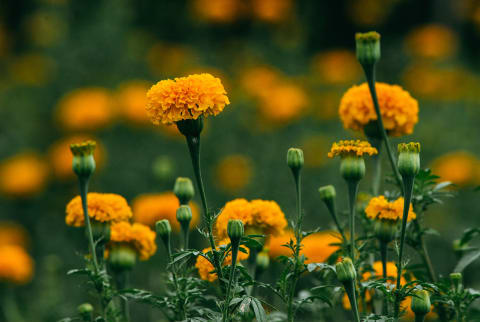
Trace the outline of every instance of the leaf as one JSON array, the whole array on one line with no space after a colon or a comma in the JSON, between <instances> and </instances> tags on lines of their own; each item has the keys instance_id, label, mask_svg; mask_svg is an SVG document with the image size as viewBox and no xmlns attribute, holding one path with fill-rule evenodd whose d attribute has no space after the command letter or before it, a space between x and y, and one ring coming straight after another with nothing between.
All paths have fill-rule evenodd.
<instances>
[{"instance_id":1,"label":"leaf","mask_svg":"<svg viewBox=\"0 0 480 322\"><path fill-rule=\"evenodd\" d=\"M251 297L252 301L251 302L251 306L255 314L255 316L258 322L267 322L267 318L266 313L260 301L257 299L253 297Z\"/></svg>"},{"instance_id":2,"label":"leaf","mask_svg":"<svg viewBox=\"0 0 480 322\"><path fill-rule=\"evenodd\" d=\"M88 275L90 274L90 270L86 269L71 269L73 270L69 270L67 273L68 276L73 275Z\"/></svg>"},{"instance_id":3,"label":"leaf","mask_svg":"<svg viewBox=\"0 0 480 322\"><path fill-rule=\"evenodd\" d=\"M324 263L309 263L311 264L307 264L307 270L310 272L312 272L316 270L330 269L334 272L336 272L335 267L331 265Z\"/></svg>"},{"instance_id":4,"label":"leaf","mask_svg":"<svg viewBox=\"0 0 480 322\"><path fill-rule=\"evenodd\" d=\"M454 270L454 272L462 272L466 267L472 263L477 259L480 257L480 250L475 250L477 251L473 251L466 254L460 259L456 266Z\"/></svg>"}]
</instances>

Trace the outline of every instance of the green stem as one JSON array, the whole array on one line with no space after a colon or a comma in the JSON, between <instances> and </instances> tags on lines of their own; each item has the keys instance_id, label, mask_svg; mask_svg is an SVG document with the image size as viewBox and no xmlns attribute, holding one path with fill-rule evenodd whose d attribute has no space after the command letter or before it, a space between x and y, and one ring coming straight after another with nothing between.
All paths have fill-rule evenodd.
<instances>
[{"instance_id":1,"label":"green stem","mask_svg":"<svg viewBox=\"0 0 480 322\"><path fill-rule=\"evenodd\" d=\"M181 295L177 277L175 266L176 265L172 264L173 260L170 237L169 236L166 240L165 244L167 251L170 268L170 269L174 283L176 293L178 302L180 307L179 306L178 310L180 314L180 319L183 320L185 319L185 309L183 304L183 300Z\"/></svg>"},{"instance_id":2,"label":"green stem","mask_svg":"<svg viewBox=\"0 0 480 322\"><path fill-rule=\"evenodd\" d=\"M237 259L239 245L238 241L236 244L232 244L232 261L230 275L228 284L226 292L226 298L224 312L222 321L226 322L229 321L229 317L230 311L229 307L231 295L231 287L233 283L235 274L235 271Z\"/></svg>"},{"instance_id":3,"label":"green stem","mask_svg":"<svg viewBox=\"0 0 480 322\"><path fill-rule=\"evenodd\" d=\"M95 274L99 274L99 268L95 248L90 220L88 210L87 196L88 194L88 185L89 179L85 179L80 177L79 180L80 192L84 217L85 225L87 233L87 237L89 244L90 253L92 258L94 269Z\"/></svg>"},{"instance_id":4,"label":"green stem","mask_svg":"<svg viewBox=\"0 0 480 322\"><path fill-rule=\"evenodd\" d=\"M9 289L11 288L5 290L4 294L2 311L6 322L23 322L25 321L20 311L14 298L14 294L13 289Z\"/></svg>"},{"instance_id":5,"label":"green stem","mask_svg":"<svg viewBox=\"0 0 480 322\"><path fill-rule=\"evenodd\" d=\"M355 284L355 280L351 280L353 281L346 282L344 283L344 287L350 302L351 307L355 322L360 322L360 318L358 308L356 297Z\"/></svg>"},{"instance_id":6,"label":"green stem","mask_svg":"<svg viewBox=\"0 0 480 322\"><path fill-rule=\"evenodd\" d=\"M381 241L380 242L380 249L382 265L383 274L383 278L386 279L387 277L387 257L388 243ZM382 314L384 315L388 315L388 304L385 297L383 297L382 304Z\"/></svg>"},{"instance_id":7,"label":"green stem","mask_svg":"<svg viewBox=\"0 0 480 322\"><path fill-rule=\"evenodd\" d=\"M415 314L415 322L424 322L425 318L425 315L417 314Z\"/></svg>"},{"instance_id":8,"label":"green stem","mask_svg":"<svg viewBox=\"0 0 480 322\"><path fill-rule=\"evenodd\" d=\"M371 65L364 65L363 67L366 77L367 82L370 90L374 107L377 117L378 124L387 152L392 169L396 180L398 185L402 191L402 195L404 193L402 183L402 179L399 172L389 141L384 125L378 101L375 85L375 64Z\"/></svg>"},{"instance_id":9,"label":"green stem","mask_svg":"<svg viewBox=\"0 0 480 322\"><path fill-rule=\"evenodd\" d=\"M414 226L419 236L419 242L422 248L418 251L421 256L429 274L429 276L432 282L437 282L437 277L429 255L428 251L423 235L420 234L421 230L421 227L419 222L418 219L414 219L416 220L413 220Z\"/></svg>"},{"instance_id":10,"label":"green stem","mask_svg":"<svg viewBox=\"0 0 480 322\"><path fill-rule=\"evenodd\" d=\"M359 182L357 181L347 181L348 186L349 204L349 209L350 213L349 213L350 235L350 254L351 260L355 262L355 202L357 197Z\"/></svg>"},{"instance_id":11,"label":"green stem","mask_svg":"<svg viewBox=\"0 0 480 322\"><path fill-rule=\"evenodd\" d=\"M189 221L187 225L183 225L182 223L181 227L183 238L183 246L184 250L187 250L189 246L189 229L190 223Z\"/></svg>"},{"instance_id":12,"label":"green stem","mask_svg":"<svg viewBox=\"0 0 480 322\"><path fill-rule=\"evenodd\" d=\"M380 151L378 148L378 154L372 156L374 163L374 171L372 183L372 192L374 196L377 196L379 193L381 182L381 173L382 167L381 162Z\"/></svg>"},{"instance_id":13,"label":"green stem","mask_svg":"<svg viewBox=\"0 0 480 322\"><path fill-rule=\"evenodd\" d=\"M128 272L124 270L125 271L115 272L114 274L117 290L121 290L126 288L127 287L128 279ZM130 321L130 317L128 301L125 299L120 298L121 305L123 316L124 314L124 320L122 320L128 322Z\"/></svg>"},{"instance_id":14,"label":"green stem","mask_svg":"<svg viewBox=\"0 0 480 322\"><path fill-rule=\"evenodd\" d=\"M327 202L326 205L330 213L338 231L341 235L342 238L344 242L347 240L343 229L340 224L338 220L335 203L334 201L332 202Z\"/></svg>"}]
</instances>

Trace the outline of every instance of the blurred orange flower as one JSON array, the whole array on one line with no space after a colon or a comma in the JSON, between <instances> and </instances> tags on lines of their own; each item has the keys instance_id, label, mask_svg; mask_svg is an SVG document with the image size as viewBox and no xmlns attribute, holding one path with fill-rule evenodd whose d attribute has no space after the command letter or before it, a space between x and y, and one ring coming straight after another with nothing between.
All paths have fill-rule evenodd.
<instances>
[{"instance_id":1,"label":"blurred orange flower","mask_svg":"<svg viewBox=\"0 0 480 322\"><path fill-rule=\"evenodd\" d=\"M272 23L280 22L284 20L289 17L293 10L292 0L252 0L252 8L253 14L257 19Z\"/></svg>"},{"instance_id":2,"label":"blurred orange flower","mask_svg":"<svg viewBox=\"0 0 480 322\"><path fill-rule=\"evenodd\" d=\"M401 221L403 217L404 203L404 198L402 197L397 198L395 201L390 202L385 198L382 194L381 196L371 198L365 210L366 216L371 219L386 220L397 221ZM412 205L410 204L407 221L410 221L416 218L416 214L412 211Z\"/></svg>"},{"instance_id":3,"label":"blurred orange flower","mask_svg":"<svg viewBox=\"0 0 480 322\"><path fill-rule=\"evenodd\" d=\"M425 26L419 27L411 31L407 37L405 43L406 50L411 54L421 58L432 59L443 59L451 57L456 52L457 46L457 36L452 30L445 26L436 24L431 24Z\"/></svg>"},{"instance_id":4,"label":"blurred orange flower","mask_svg":"<svg viewBox=\"0 0 480 322\"><path fill-rule=\"evenodd\" d=\"M480 161L477 157L470 153L465 151L455 151L443 155L436 159L432 163L432 172L437 175L440 176L441 180L448 181L458 185L463 186L470 184L476 184L480 183Z\"/></svg>"},{"instance_id":5,"label":"blurred orange flower","mask_svg":"<svg viewBox=\"0 0 480 322\"><path fill-rule=\"evenodd\" d=\"M177 75L185 74L186 70L196 65L195 56L191 48L186 47L182 45L174 44L156 43L147 52L146 60L150 69L153 74L162 78Z\"/></svg>"},{"instance_id":6,"label":"blurred orange flower","mask_svg":"<svg viewBox=\"0 0 480 322\"><path fill-rule=\"evenodd\" d=\"M26 28L33 44L44 47L50 47L60 42L64 37L67 31L68 25L65 20L54 11L42 10L38 10L26 19Z\"/></svg>"},{"instance_id":7,"label":"blurred orange flower","mask_svg":"<svg viewBox=\"0 0 480 322\"><path fill-rule=\"evenodd\" d=\"M150 123L146 110L147 100L146 94L151 86L151 82L137 80L133 80L121 84L116 94L116 101L119 107L119 111L122 116L129 121L135 124L144 125Z\"/></svg>"},{"instance_id":8,"label":"blurred orange flower","mask_svg":"<svg viewBox=\"0 0 480 322\"><path fill-rule=\"evenodd\" d=\"M354 53L350 51L341 49L335 49L315 55L312 60L312 70L320 77L322 81L328 84L334 84L332 85L351 83L359 79L362 74L362 71L360 65L357 61Z\"/></svg>"},{"instance_id":9,"label":"blurred orange flower","mask_svg":"<svg viewBox=\"0 0 480 322\"><path fill-rule=\"evenodd\" d=\"M46 84L51 79L54 74L55 66L55 62L49 57L44 55L33 53L16 56L8 67L10 75L13 81L22 84L33 86L40 86Z\"/></svg>"},{"instance_id":10,"label":"blurred orange flower","mask_svg":"<svg viewBox=\"0 0 480 322\"><path fill-rule=\"evenodd\" d=\"M341 238L338 233L331 231L324 231L315 233L308 236L301 241L303 246L301 252L307 259L306 259L305 263L321 263L326 262L333 253L339 249L339 246L331 244L341 244Z\"/></svg>"},{"instance_id":11,"label":"blurred orange flower","mask_svg":"<svg viewBox=\"0 0 480 322\"><path fill-rule=\"evenodd\" d=\"M25 284L32 280L33 275L34 267L33 269L34 263L31 257L27 253L24 248L16 245L2 245L0 248L0 281L10 282L16 284Z\"/></svg>"},{"instance_id":12,"label":"blurred orange flower","mask_svg":"<svg viewBox=\"0 0 480 322\"><path fill-rule=\"evenodd\" d=\"M25 248L28 244L28 235L26 230L20 225L13 222L7 221L0 221L0 246L7 245L15 245L20 246Z\"/></svg>"},{"instance_id":13,"label":"blurred orange flower","mask_svg":"<svg viewBox=\"0 0 480 322\"><path fill-rule=\"evenodd\" d=\"M243 1L235 0L193 0L193 8L195 12L201 19L212 22L217 23L226 23L234 21L241 14L244 7Z\"/></svg>"},{"instance_id":14,"label":"blurred orange flower","mask_svg":"<svg viewBox=\"0 0 480 322\"><path fill-rule=\"evenodd\" d=\"M307 95L304 89L301 87L292 83L283 83L275 86L268 91L260 100L259 109L262 116L267 120L280 123L287 122L299 118L306 108L309 102Z\"/></svg>"},{"instance_id":15,"label":"blurred orange flower","mask_svg":"<svg viewBox=\"0 0 480 322\"><path fill-rule=\"evenodd\" d=\"M249 157L239 154L226 156L222 159L217 166L216 171L217 177L217 181L221 188L229 192L236 192L245 188L249 183L251 179L252 175L252 161Z\"/></svg>"}]
</instances>

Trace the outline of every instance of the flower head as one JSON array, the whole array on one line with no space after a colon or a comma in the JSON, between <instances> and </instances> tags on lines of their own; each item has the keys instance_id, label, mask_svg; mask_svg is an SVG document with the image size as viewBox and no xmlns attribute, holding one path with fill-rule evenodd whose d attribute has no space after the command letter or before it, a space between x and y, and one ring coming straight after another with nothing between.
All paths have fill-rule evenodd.
<instances>
[{"instance_id":1,"label":"flower head","mask_svg":"<svg viewBox=\"0 0 480 322\"><path fill-rule=\"evenodd\" d=\"M180 205L178 198L171 192L164 192L166 193L150 194L146 194L136 197L132 202L134 221L153 227L157 221L164 219L168 219L174 231L179 232L180 230L180 225L176 218L176 212ZM190 202L190 206L192 211L192 219L190 223L190 228L197 226L200 220L198 208L195 203Z\"/></svg>"},{"instance_id":2,"label":"flower head","mask_svg":"<svg viewBox=\"0 0 480 322\"><path fill-rule=\"evenodd\" d=\"M0 281L4 281L11 282L17 284L24 284L28 282L32 279L33 273L33 260L22 247L15 245L4 245L0 247Z\"/></svg>"},{"instance_id":3,"label":"flower head","mask_svg":"<svg viewBox=\"0 0 480 322\"><path fill-rule=\"evenodd\" d=\"M371 155L378 154L377 149L371 146L369 142L365 141L355 140L340 140L338 143L334 142L329 153L328 152L328 157L332 158L336 156L344 157L351 156L356 156L361 157L365 154Z\"/></svg>"},{"instance_id":4,"label":"flower head","mask_svg":"<svg viewBox=\"0 0 480 322\"><path fill-rule=\"evenodd\" d=\"M354 82L361 76L361 69L353 53L347 50L338 49L336 50L331 50L314 56L312 63L312 68L321 79L324 82L328 84L342 84Z\"/></svg>"},{"instance_id":5,"label":"flower head","mask_svg":"<svg viewBox=\"0 0 480 322\"><path fill-rule=\"evenodd\" d=\"M475 184L480 182L480 160L474 155L465 151L455 151L441 156L433 161L432 168L434 174L440 176L441 180L450 181L458 185L462 186L470 184Z\"/></svg>"},{"instance_id":6,"label":"flower head","mask_svg":"<svg viewBox=\"0 0 480 322\"><path fill-rule=\"evenodd\" d=\"M455 52L457 48L457 37L453 31L445 26L434 24L429 24L415 29L407 36L405 45L408 52L417 57L429 59L444 59L452 56Z\"/></svg>"},{"instance_id":7,"label":"flower head","mask_svg":"<svg viewBox=\"0 0 480 322\"><path fill-rule=\"evenodd\" d=\"M191 75L187 77L176 78L173 80L163 80L152 86L147 93L148 102L146 107L147 113L153 123L157 125L161 123L166 124L188 119L196 119L201 116L216 115L223 111L224 107L230 103L220 79L205 73Z\"/></svg>"},{"instance_id":8,"label":"flower head","mask_svg":"<svg viewBox=\"0 0 480 322\"><path fill-rule=\"evenodd\" d=\"M341 239L339 235L332 231L322 231L308 236L302 240L302 247L301 252L306 258L305 263L320 263L327 262L328 258L336 251L339 249L339 245L334 245L341 243ZM288 250L285 246L284 248Z\"/></svg>"},{"instance_id":9,"label":"flower head","mask_svg":"<svg viewBox=\"0 0 480 322\"><path fill-rule=\"evenodd\" d=\"M0 224L0 246L7 245L15 245L19 246L26 247L28 243L28 236L26 230L21 226L15 223L6 221L2 221Z\"/></svg>"},{"instance_id":10,"label":"flower head","mask_svg":"<svg viewBox=\"0 0 480 322\"><path fill-rule=\"evenodd\" d=\"M89 217L94 220L100 222L116 222L129 220L132 216L132 212L126 200L121 196L116 194L92 193L88 193L87 200ZM66 207L66 216L65 220L67 225L77 227L84 226L84 215L80 196L77 196L71 200Z\"/></svg>"},{"instance_id":11,"label":"flower head","mask_svg":"<svg viewBox=\"0 0 480 322\"><path fill-rule=\"evenodd\" d=\"M252 175L252 168L253 162L249 157L239 154L227 156L220 161L216 168L217 181L221 188L229 192L237 192L245 188L249 183L251 179Z\"/></svg>"},{"instance_id":12,"label":"flower head","mask_svg":"<svg viewBox=\"0 0 480 322\"><path fill-rule=\"evenodd\" d=\"M400 136L412 133L414 126L418 121L418 102L406 91L397 85L392 85L376 82L376 88L380 110L386 131L390 136ZM339 110L340 117L345 128L360 131L369 123L377 120L377 116L373 104L370 92L367 84L364 83L359 86L353 86L345 93L341 100Z\"/></svg>"},{"instance_id":13,"label":"flower head","mask_svg":"<svg viewBox=\"0 0 480 322\"><path fill-rule=\"evenodd\" d=\"M146 260L152 256L156 251L157 247L155 241L156 233L147 226L137 223L132 224L123 220L122 222L118 222L111 225L111 229L110 244L128 244L135 249L140 260Z\"/></svg>"},{"instance_id":14,"label":"flower head","mask_svg":"<svg viewBox=\"0 0 480 322\"><path fill-rule=\"evenodd\" d=\"M365 212L368 218L376 220L382 220L401 221L403 214L404 203L404 199L405 198L401 197L390 203L383 195L376 197L372 198L369 203L365 210ZM416 214L412 210L411 204L408 215L408 222L416 218Z\"/></svg>"},{"instance_id":15,"label":"flower head","mask_svg":"<svg viewBox=\"0 0 480 322\"><path fill-rule=\"evenodd\" d=\"M123 83L116 94L116 100L119 107L121 115L126 119L132 123L141 125L144 124L150 124L149 119L145 111L145 107L148 103L147 101L146 94L151 85L149 82L143 81L128 81L130 82Z\"/></svg>"}]
</instances>

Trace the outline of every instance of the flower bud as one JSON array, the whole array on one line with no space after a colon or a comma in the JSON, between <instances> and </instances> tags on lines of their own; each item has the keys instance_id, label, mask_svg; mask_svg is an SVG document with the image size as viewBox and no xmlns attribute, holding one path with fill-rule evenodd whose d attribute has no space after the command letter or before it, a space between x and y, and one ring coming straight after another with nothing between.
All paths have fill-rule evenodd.
<instances>
[{"instance_id":1,"label":"flower bud","mask_svg":"<svg viewBox=\"0 0 480 322\"><path fill-rule=\"evenodd\" d=\"M170 241L171 230L171 226L168 219L164 219L156 222L155 226L157 234L162 240L167 248Z\"/></svg>"},{"instance_id":2,"label":"flower bud","mask_svg":"<svg viewBox=\"0 0 480 322\"><path fill-rule=\"evenodd\" d=\"M373 31L365 33L356 33L355 37L356 41L356 55L358 60L362 66L369 65L373 65L379 60L381 56L380 43L380 35L376 32Z\"/></svg>"},{"instance_id":3,"label":"flower bud","mask_svg":"<svg viewBox=\"0 0 480 322\"><path fill-rule=\"evenodd\" d=\"M203 129L204 124L202 115L201 117L200 115L197 119L186 119L176 122L177 127L180 132L181 133L185 136L196 137L200 136L200 134Z\"/></svg>"},{"instance_id":4,"label":"flower bud","mask_svg":"<svg viewBox=\"0 0 480 322\"><path fill-rule=\"evenodd\" d=\"M345 257L342 261L337 263L335 266L338 280L343 283L352 281L356 279L356 271L352 261L349 257Z\"/></svg>"},{"instance_id":5,"label":"flower bud","mask_svg":"<svg viewBox=\"0 0 480 322\"><path fill-rule=\"evenodd\" d=\"M395 234L397 227L396 222L395 222L391 220L375 220L374 225L374 230L375 234L380 241L386 243L388 243L394 239Z\"/></svg>"},{"instance_id":6,"label":"flower bud","mask_svg":"<svg viewBox=\"0 0 480 322\"><path fill-rule=\"evenodd\" d=\"M96 142L90 140L82 143L75 144L71 144L70 148L73 155L72 168L76 175L82 178L88 179L92 175L95 170L96 166L95 160L93 154L96 146Z\"/></svg>"},{"instance_id":7,"label":"flower bud","mask_svg":"<svg viewBox=\"0 0 480 322\"><path fill-rule=\"evenodd\" d=\"M403 143L398 145L398 150L399 154L397 163L400 174L404 177L408 177L412 178L416 176L420 169L420 159L419 155L420 151L420 144L418 143L411 142L407 144Z\"/></svg>"},{"instance_id":8,"label":"flower bud","mask_svg":"<svg viewBox=\"0 0 480 322\"><path fill-rule=\"evenodd\" d=\"M112 268L117 271L121 271L130 270L135 265L137 257L136 251L132 248L128 246L124 245L116 245L111 248L109 252L108 260Z\"/></svg>"},{"instance_id":9,"label":"flower bud","mask_svg":"<svg viewBox=\"0 0 480 322\"><path fill-rule=\"evenodd\" d=\"M268 269L270 263L270 259L268 254L266 251L262 251L257 254L256 263L257 270L258 270L261 272L266 271L264 270Z\"/></svg>"},{"instance_id":10,"label":"flower bud","mask_svg":"<svg viewBox=\"0 0 480 322\"><path fill-rule=\"evenodd\" d=\"M462 277L462 273L456 272L455 273L451 273L449 276L455 291L460 294L463 290Z\"/></svg>"},{"instance_id":11,"label":"flower bud","mask_svg":"<svg viewBox=\"0 0 480 322\"><path fill-rule=\"evenodd\" d=\"M77 307L77 311L81 317L84 321L90 321L92 320L93 306L89 303L83 303Z\"/></svg>"},{"instance_id":12,"label":"flower bud","mask_svg":"<svg viewBox=\"0 0 480 322\"><path fill-rule=\"evenodd\" d=\"M318 190L320 195L320 199L326 203L326 204L330 203L334 201L336 197L336 191L334 186L332 185L328 185L326 186L320 187Z\"/></svg>"},{"instance_id":13,"label":"flower bud","mask_svg":"<svg viewBox=\"0 0 480 322\"><path fill-rule=\"evenodd\" d=\"M227 225L227 233L231 241L232 246L234 245L238 245L240 241L244 234L244 226L242 221L240 220L229 220L228 224Z\"/></svg>"},{"instance_id":14,"label":"flower bud","mask_svg":"<svg viewBox=\"0 0 480 322\"><path fill-rule=\"evenodd\" d=\"M431 304L428 292L425 290L417 290L419 291L415 291L412 297L411 304L411 310L417 315L423 316L430 312L431 308Z\"/></svg>"},{"instance_id":15,"label":"flower bud","mask_svg":"<svg viewBox=\"0 0 480 322\"><path fill-rule=\"evenodd\" d=\"M287 164L292 170L293 171L298 171L303 167L304 163L304 159L303 152L301 149L295 148L289 148L287 154Z\"/></svg>"},{"instance_id":16,"label":"flower bud","mask_svg":"<svg viewBox=\"0 0 480 322\"><path fill-rule=\"evenodd\" d=\"M347 156L342 159L340 166L340 172L343 178L347 181L354 182L358 182L364 177L365 173L365 162L362 157L354 156Z\"/></svg>"},{"instance_id":17,"label":"flower bud","mask_svg":"<svg viewBox=\"0 0 480 322\"><path fill-rule=\"evenodd\" d=\"M177 209L176 213L176 217L182 228L182 229L187 230L189 229L190 222L192 218L192 212L190 206L186 205L182 205Z\"/></svg>"},{"instance_id":18,"label":"flower bud","mask_svg":"<svg viewBox=\"0 0 480 322\"><path fill-rule=\"evenodd\" d=\"M194 194L194 188L192 182L189 178L178 177L175 182L173 190L174 193L179 200L181 205L188 205L189 201L193 198Z\"/></svg>"}]
</instances>

